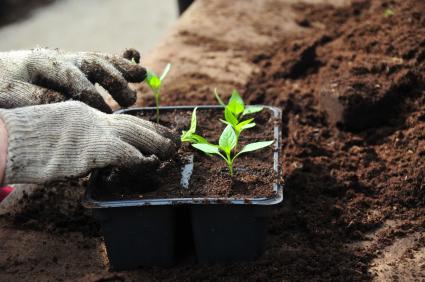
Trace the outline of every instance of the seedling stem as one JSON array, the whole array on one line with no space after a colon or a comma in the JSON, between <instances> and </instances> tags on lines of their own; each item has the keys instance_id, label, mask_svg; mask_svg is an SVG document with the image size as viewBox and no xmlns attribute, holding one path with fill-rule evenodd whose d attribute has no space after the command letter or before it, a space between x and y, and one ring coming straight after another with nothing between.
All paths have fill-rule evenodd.
<instances>
[{"instance_id":1,"label":"seedling stem","mask_svg":"<svg viewBox=\"0 0 425 282\"><path fill-rule=\"evenodd\" d=\"M167 64L161 76L159 77L153 72L148 70L147 74L146 81L152 92L155 99L156 109L156 119L158 124L159 122L159 116L160 96L160 90L164 79L168 73L171 67L171 64Z\"/></svg>"}]
</instances>

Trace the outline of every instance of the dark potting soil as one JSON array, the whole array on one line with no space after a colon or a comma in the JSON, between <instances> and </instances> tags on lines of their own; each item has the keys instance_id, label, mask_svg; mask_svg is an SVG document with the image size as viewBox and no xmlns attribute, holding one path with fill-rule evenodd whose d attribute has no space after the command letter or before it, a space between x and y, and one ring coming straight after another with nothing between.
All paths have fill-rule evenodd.
<instances>
[{"instance_id":1,"label":"dark potting soil","mask_svg":"<svg viewBox=\"0 0 425 282\"><path fill-rule=\"evenodd\" d=\"M273 150L272 146L240 156L234 163L234 177L230 176L226 163L220 158L216 156L209 156L195 149L188 143L183 143L173 158L161 163L157 169L146 170L146 168L126 170L114 168L105 169L100 172L96 182L94 195L95 199L104 200L137 199L194 197L228 197L249 198L270 197L274 195L273 184L277 179L273 169ZM259 141L274 140L274 133L275 119L270 111L266 109L259 113L246 118L255 118L256 127L243 131L240 136L238 148L240 149L248 143ZM225 126L219 119L223 119L223 109L211 110L197 109L197 133L213 143L218 144L219 137ZM187 130L190 125L191 111L173 110L160 113L160 124L164 125L179 133L183 130ZM138 113L138 117L154 121L156 120L154 111ZM193 171L188 168L193 158Z\"/></svg>"}]
</instances>

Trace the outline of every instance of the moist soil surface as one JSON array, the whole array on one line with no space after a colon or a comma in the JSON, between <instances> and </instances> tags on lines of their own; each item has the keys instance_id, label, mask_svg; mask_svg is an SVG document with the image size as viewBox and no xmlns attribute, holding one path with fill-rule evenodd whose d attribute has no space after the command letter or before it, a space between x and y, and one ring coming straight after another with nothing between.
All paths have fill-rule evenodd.
<instances>
[{"instance_id":1,"label":"moist soil surface","mask_svg":"<svg viewBox=\"0 0 425 282\"><path fill-rule=\"evenodd\" d=\"M105 169L99 173L94 184L93 196L97 200L146 199L151 199L193 197L233 197L246 199L250 198L271 197L275 194L273 183L277 182L277 176L273 169L273 145L258 151L239 156L234 163L234 177L230 176L226 163L217 156L209 156L195 149L188 143L183 143L176 154L172 159L162 162L158 168L149 170L145 168L128 170L110 169ZM256 127L241 132L238 144L239 150L247 144L259 141L274 140L274 126L279 126L280 122L275 119L271 110L265 109L261 112L244 118L255 118ZM222 109L209 110L197 109L197 133L216 145L225 126L220 120L224 118ZM187 110L171 110L161 112L159 123L173 129L178 133L189 129L192 112ZM156 121L154 109L136 114L141 118ZM191 165L189 159L193 159L193 172L190 168L188 178L183 177L183 181L188 185L182 184L182 176L185 166Z\"/></svg>"},{"instance_id":2,"label":"moist soil surface","mask_svg":"<svg viewBox=\"0 0 425 282\"><path fill-rule=\"evenodd\" d=\"M86 182L53 183L23 201L24 209L21 214L1 217L2 239L7 238L7 230L18 230L19 244L9 245L7 240L0 241L0 280L53 280L70 280L78 278L84 281L368 281L424 281L425 273L425 92L425 4L423 0L383 1L355 1L353 5L337 8L327 5L294 4L291 8L298 13L297 23L307 31L301 36L289 36L267 48L246 51L252 63L262 68L240 92L250 104L270 104L281 108L283 112L282 172L285 181L283 202L274 209L270 222L265 252L257 261L231 264L199 265L190 259L168 269L144 267L134 271L109 272L104 260L103 244L96 224L80 204ZM163 93L164 104L216 104L210 90L205 87L210 78L195 74L185 76L179 87L170 85L170 93ZM216 42L210 41L211 49Z\"/></svg>"}]
</instances>

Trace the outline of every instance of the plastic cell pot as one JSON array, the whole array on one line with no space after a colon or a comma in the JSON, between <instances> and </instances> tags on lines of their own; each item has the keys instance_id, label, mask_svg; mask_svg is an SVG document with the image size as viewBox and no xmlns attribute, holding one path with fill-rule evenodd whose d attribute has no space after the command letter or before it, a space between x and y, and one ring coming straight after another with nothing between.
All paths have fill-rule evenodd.
<instances>
[{"instance_id":1,"label":"plastic cell pot","mask_svg":"<svg viewBox=\"0 0 425 282\"><path fill-rule=\"evenodd\" d=\"M229 204L231 205L196 205L191 208L192 226L197 257L199 262L204 263L216 263L254 260L260 256L263 250L266 236L268 211L267 207L259 205L250 206Z\"/></svg>"},{"instance_id":2,"label":"plastic cell pot","mask_svg":"<svg viewBox=\"0 0 425 282\"><path fill-rule=\"evenodd\" d=\"M175 211L172 207L162 206L154 206L146 208L130 207L118 208L95 209L94 212L95 217L100 223L106 247L111 268L118 270L131 269L141 266L172 266L175 262L175 252L176 248L175 243L176 217Z\"/></svg>"},{"instance_id":3,"label":"plastic cell pot","mask_svg":"<svg viewBox=\"0 0 425 282\"><path fill-rule=\"evenodd\" d=\"M270 197L252 198L210 198L206 197L178 198L133 199L101 200L95 198L94 191L102 188L97 172L92 173L89 186L86 192L84 203L86 207L93 209L93 214L100 223L111 267L117 270L135 268L139 266L172 266L178 259L176 250L183 242L179 241L178 230L181 221L190 222L185 227L187 232L191 232L197 260L202 263L213 263L254 260L260 256L263 250L267 232L267 220L269 212L273 205L279 204L283 200L282 186L280 182L281 116L281 111L273 107L265 106L265 110L270 111L274 121L273 129L274 143L272 160L275 179L273 185L274 195ZM135 108L118 111L117 115L123 113L135 115L145 111L154 113L155 108ZM197 106L179 106L177 107L161 107L159 112L172 111L192 111ZM222 110L222 106L198 106L198 114L201 115L203 110L215 109ZM182 177L190 177L191 171L186 171L182 167ZM193 170L193 165L188 167Z\"/></svg>"}]
</instances>

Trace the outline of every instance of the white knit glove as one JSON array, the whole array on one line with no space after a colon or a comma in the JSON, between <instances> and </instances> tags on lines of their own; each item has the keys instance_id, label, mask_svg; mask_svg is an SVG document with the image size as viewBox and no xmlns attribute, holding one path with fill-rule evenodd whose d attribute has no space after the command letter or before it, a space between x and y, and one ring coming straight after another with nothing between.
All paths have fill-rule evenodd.
<instances>
[{"instance_id":1,"label":"white knit glove","mask_svg":"<svg viewBox=\"0 0 425 282\"><path fill-rule=\"evenodd\" d=\"M136 103L136 93L128 87L128 82L142 82L146 76L146 69L139 65L140 55L135 49L129 49L124 52L123 57L107 55L108 54L82 52L70 53L57 50L39 48L32 50L0 52L0 108L12 108L63 101L69 99L79 100L104 112L110 113L111 109L105 102L94 86L96 82L103 86L121 106L126 107Z\"/></svg>"},{"instance_id":2,"label":"white knit glove","mask_svg":"<svg viewBox=\"0 0 425 282\"><path fill-rule=\"evenodd\" d=\"M52 104L0 110L0 118L4 121L8 134L8 150L4 184L15 183L42 183L60 179L77 177L85 175L93 169L109 166L142 168L147 165L158 165L158 158L163 159L171 158L176 149L175 137L173 133L164 127L133 116L121 114L106 114L77 101L69 101Z\"/></svg>"}]
</instances>

